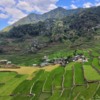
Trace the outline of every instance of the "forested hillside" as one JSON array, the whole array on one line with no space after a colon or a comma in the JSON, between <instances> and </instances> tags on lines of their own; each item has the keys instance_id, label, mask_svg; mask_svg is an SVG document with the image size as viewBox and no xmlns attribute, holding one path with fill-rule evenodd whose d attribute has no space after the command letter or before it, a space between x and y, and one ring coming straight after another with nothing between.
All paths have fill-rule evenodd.
<instances>
[{"instance_id":1,"label":"forested hillside","mask_svg":"<svg viewBox=\"0 0 100 100\"><path fill-rule=\"evenodd\" d=\"M72 10L67 11L67 16L60 18L57 17L53 18L49 16L54 16L54 14L59 16L65 14L66 10L62 8L58 8L54 10L47 13L46 14L47 18L51 18L44 21L40 21L36 23L32 24L28 24L16 26L13 27L10 31L6 32L0 32L0 54L13 54L11 55L19 54L17 55L32 54L38 56L37 54L39 54L39 57L41 57L46 54L49 54L57 52L62 48L62 50L67 50L74 49L74 50L81 47L82 48L87 48L91 47L95 45L99 42L100 38L100 6L96 7L94 7L86 9L82 9ZM39 60L37 56L36 58L36 62L41 60ZM12 56L11 59L13 58Z\"/></svg>"}]
</instances>

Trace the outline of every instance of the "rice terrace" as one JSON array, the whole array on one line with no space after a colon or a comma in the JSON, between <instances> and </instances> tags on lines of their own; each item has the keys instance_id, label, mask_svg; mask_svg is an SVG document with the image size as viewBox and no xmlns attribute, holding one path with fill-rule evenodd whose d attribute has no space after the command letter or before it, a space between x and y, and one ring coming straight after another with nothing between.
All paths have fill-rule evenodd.
<instances>
[{"instance_id":1,"label":"rice terrace","mask_svg":"<svg viewBox=\"0 0 100 100\"><path fill-rule=\"evenodd\" d=\"M100 0L0 0L0 100L100 100Z\"/></svg>"},{"instance_id":2,"label":"rice terrace","mask_svg":"<svg viewBox=\"0 0 100 100\"><path fill-rule=\"evenodd\" d=\"M88 62L71 62L64 67L60 65L56 65L46 66L42 68L24 67L12 69L10 68L0 68L0 100L23 100L21 99L28 100L91 100L99 100L100 98L100 67L99 60L100 62L99 53L100 52L92 51L89 55L88 50L84 50L84 51L79 50L79 52L83 52L89 59L88 58Z\"/></svg>"}]
</instances>

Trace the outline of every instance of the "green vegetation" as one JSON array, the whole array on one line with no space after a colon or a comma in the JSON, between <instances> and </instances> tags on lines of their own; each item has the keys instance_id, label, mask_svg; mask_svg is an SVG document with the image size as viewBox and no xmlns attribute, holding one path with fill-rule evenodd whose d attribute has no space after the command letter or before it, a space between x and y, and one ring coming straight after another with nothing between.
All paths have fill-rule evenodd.
<instances>
[{"instance_id":1,"label":"green vegetation","mask_svg":"<svg viewBox=\"0 0 100 100\"><path fill-rule=\"evenodd\" d=\"M88 81L93 81L100 80L100 76L98 72L89 65L85 65L83 66L84 70L84 73L85 77L87 80Z\"/></svg>"},{"instance_id":2,"label":"green vegetation","mask_svg":"<svg viewBox=\"0 0 100 100\"><path fill-rule=\"evenodd\" d=\"M72 87L73 83L73 75L72 70L67 70L65 76L64 75L65 78L64 83L64 87L67 88Z\"/></svg>"},{"instance_id":3,"label":"green vegetation","mask_svg":"<svg viewBox=\"0 0 100 100\"><path fill-rule=\"evenodd\" d=\"M53 95L49 97L49 99L47 100L55 100L59 99L61 91L57 90L55 91L54 91Z\"/></svg>"},{"instance_id":4,"label":"green vegetation","mask_svg":"<svg viewBox=\"0 0 100 100\"><path fill-rule=\"evenodd\" d=\"M0 100L99 100L100 96L100 40L100 6L96 7L85 9L79 9L66 11L66 10L62 8L58 8L48 13L41 15L32 14L25 18L14 24L17 27L8 27L6 30L12 29L8 32L0 32L0 60L4 60L6 59L10 61L14 64L23 67L13 70L20 73L21 70L22 74L20 74L13 72L5 72L6 68L3 69L3 72L0 72ZM37 64L42 64L44 56L48 56L49 59L53 61L56 58L60 58L65 61L65 66L59 65L57 67L52 64L52 65L42 68L33 67L31 72L31 66ZM50 67L54 67L54 69L49 69ZM30 22L30 16L32 21ZM23 20L27 20L24 23ZM13 71L10 68L8 69ZM18 26L19 24L20 22L20 26ZM78 60L81 59L81 61ZM26 71L26 73L23 72ZM34 20L34 25L33 23ZM38 15L38 19L37 18Z\"/></svg>"},{"instance_id":5,"label":"green vegetation","mask_svg":"<svg viewBox=\"0 0 100 100\"><path fill-rule=\"evenodd\" d=\"M100 84L99 87L98 87L96 92L95 93L94 97L92 98L97 99L99 99L100 97Z\"/></svg>"},{"instance_id":6,"label":"green vegetation","mask_svg":"<svg viewBox=\"0 0 100 100\"><path fill-rule=\"evenodd\" d=\"M78 85L84 84L84 77L82 69L82 63L76 63L74 66L74 70L75 74L74 72L75 78L75 84Z\"/></svg>"},{"instance_id":7,"label":"green vegetation","mask_svg":"<svg viewBox=\"0 0 100 100\"><path fill-rule=\"evenodd\" d=\"M83 99L90 100L88 99L93 98L95 92L98 86L98 83L92 83L94 84L89 84L89 87L88 87L80 93L79 98L78 96L77 100L79 99Z\"/></svg>"},{"instance_id":8,"label":"green vegetation","mask_svg":"<svg viewBox=\"0 0 100 100\"><path fill-rule=\"evenodd\" d=\"M22 99L26 100L30 99L39 100L45 100L43 99L52 100L56 100L54 99L61 100L66 100L66 98L69 99L73 100L74 99L78 100L85 99L87 100L92 98L96 98L100 96L99 92L99 88L100 82L99 84L100 77L99 73L89 65L83 65L84 72L82 69L82 64L77 62L71 62L73 63L69 63L65 68L61 66L55 69L50 72L47 72L43 70L38 71L33 73L32 75L35 76L31 79L33 80L27 80L27 75L20 75L14 72L0 72L0 83L3 83L1 84L0 85L0 99L7 100L18 100L16 99L22 100ZM87 81L85 83L84 79L84 75ZM88 83L90 82L94 81L93 82L95 83ZM5 78L6 76L7 78L7 79ZM73 69L74 66L74 71Z\"/></svg>"},{"instance_id":9,"label":"green vegetation","mask_svg":"<svg viewBox=\"0 0 100 100\"><path fill-rule=\"evenodd\" d=\"M76 98L76 100L82 100L80 99L87 100L88 100L94 97L94 94L98 86L98 83L91 83L93 84L89 84L88 88L87 86L78 86L73 89L71 97L72 100Z\"/></svg>"},{"instance_id":10,"label":"green vegetation","mask_svg":"<svg viewBox=\"0 0 100 100\"><path fill-rule=\"evenodd\" d=\"M63 78L64 68L62 67L60 67L54 71L54 73L53 84L52 84L54 89L61 89L62 79L63 81L62 76Z\"/></svg>"},{"instance_id":11,"label":"green vegetation","mask_svg":"<svg viewBox=\"0 0 100 100\"><path fill-rule=\"evenodd\" d=\"M14 76L18 75L16 74L11 72L7 73L9 72L5 73L7 72L0 72L0 75L3 75L1 76L0 77L1 82L5 83L4 84L4 85L0 87L0 99L3 100L1 99L6 100L11 100L11 97L10 96L14 90L19 84L25 80L27 76L26 75L19 77L21 78L15 77ZM2 78L3 76L5 78L5 80ZM6 78L6 77L8 77L7 81ZM2 74L2 73L3 73L4 74Z\"/></svg>"},{"instance_id":12,"label":"green vegetation","mask_svg":"<svg viewBox=\"0 0 100 100\"><path fill-rule=\"evenodd\" d=\"M71 89L69 88L70 89L65 89L62 94L58 100L66 100L66 98L69 99L71 93Z\"/></svg>"},{"instance_id":13,"label":"green vegetation","mask_svg":"<svg viewBox=\"0 0 100 100\"><path fill-rule=\"evenodd\" d=\"M100 67L99 60L98 58L94 58L92 64L92 65L100 71Z\"/></svg>"}]
</instances>

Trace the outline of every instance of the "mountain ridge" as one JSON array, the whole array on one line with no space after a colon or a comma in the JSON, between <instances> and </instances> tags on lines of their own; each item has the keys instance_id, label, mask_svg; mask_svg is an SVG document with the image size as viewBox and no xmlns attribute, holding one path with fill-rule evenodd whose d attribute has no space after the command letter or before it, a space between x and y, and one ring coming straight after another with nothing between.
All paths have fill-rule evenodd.
<instances>
[{"instance_id":1,"label":"mountain ridge","mask_svg":"<svg viewBox=\"0 0 100 100\"><path fill-rule=\"evenodd\" d=\"M40 21L45 21L47 19L56 18L57 19L61 19L67 16L73 15L79 13L84 10L83 8L73 9L67 10L61 7L59 7L57 8L52 10L46 13L42 14L38 14L32 13L27 16L23 18L22 18L10 26L7 27L2 30L2 32L4 32L8 31L12 28L14 27L12 26L16 26L28 24L32 24L36 23Z\"/></svg>"},{"instance_id":2,"label":"mountain ridge","mask_svg":"<svg viewBox=\"0 0 100 100\"><path fill-rule=\"evenodd\" d=\"M56 45L60 43L64 44L68 43L68 46L71 42L72 44L73 45L69 47L76 47L78 45L84 44L84 42L88 41L92 41L96 39L99 39L100 35L100 5L99 7L95 7L87 9L83 11L82 11L78 14L75 13L74 15L67 16L61 19L54 18L48 19L47 19L44 21L39 21L38 23L21 25L17 26L15 26L8 32L0 32L0 40L1 47L0 45L1 51L2 52L9 53L13 52L17 52L19 50L20 53L26 52L24 53L34 52L38 52L39 50L43 50L44 48L48 48L52 45L53 49L55 47L53 43L57 44ZM53 9L53 13L55 12ZM56 10L58 10L57 8ZM75 43L75 46L74 45Z\"/></svg>"}]
</instances>

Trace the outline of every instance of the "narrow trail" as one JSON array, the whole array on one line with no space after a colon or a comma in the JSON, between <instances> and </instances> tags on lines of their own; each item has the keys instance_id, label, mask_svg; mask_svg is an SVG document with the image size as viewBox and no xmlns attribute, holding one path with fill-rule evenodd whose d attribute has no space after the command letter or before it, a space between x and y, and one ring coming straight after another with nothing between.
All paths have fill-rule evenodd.
<instances>
[{"instance_id":1,"label":"narrow trail","mask_svg":"<svg viewBox=\"0 0 100 100\"><path fill-rule=\"evenodd\" d=\"M92 97L93 98L100 87L100 82L99 80L98 85L95 92L94 93Z\"/></svg>"},{"instance_id":2,"label":"narrow trail","mask_svg":"<svg viewBox=\"0 0 100 100\"><path fill-rule=\"evenodd\" d=\"M34 98L35 94L31 92L33 91L32 90L33 88L35 83L40 79L42 75L40 75L38 79L34 82L33 83L30 89L30 94L34 95L33 96L30 100L32 100Z\"/></svg>"},{"instance_id":3,"label":"narrow trail","mask_svg":"<svg viewBox=\"0 0 100 100\"><path fill-rule=\"evenodd\" d=\"M45 91L44 88L45 85L50 74L49 72L48 76L47 76L45 81L43 85L42 92L49 92L50 91Z\"/></svg>"},{"instance_id":4,"label":"narrow trail","mask_svg":"<svg viewBox=\"0 0 100 100\"><path fill-rule=\"evenodd\" d=\"M61 97L65 89L64 88L64 84L66 71L66 67L63 75L62 78L62 90L60 96Z\"/></svg>"}]
</instances>

